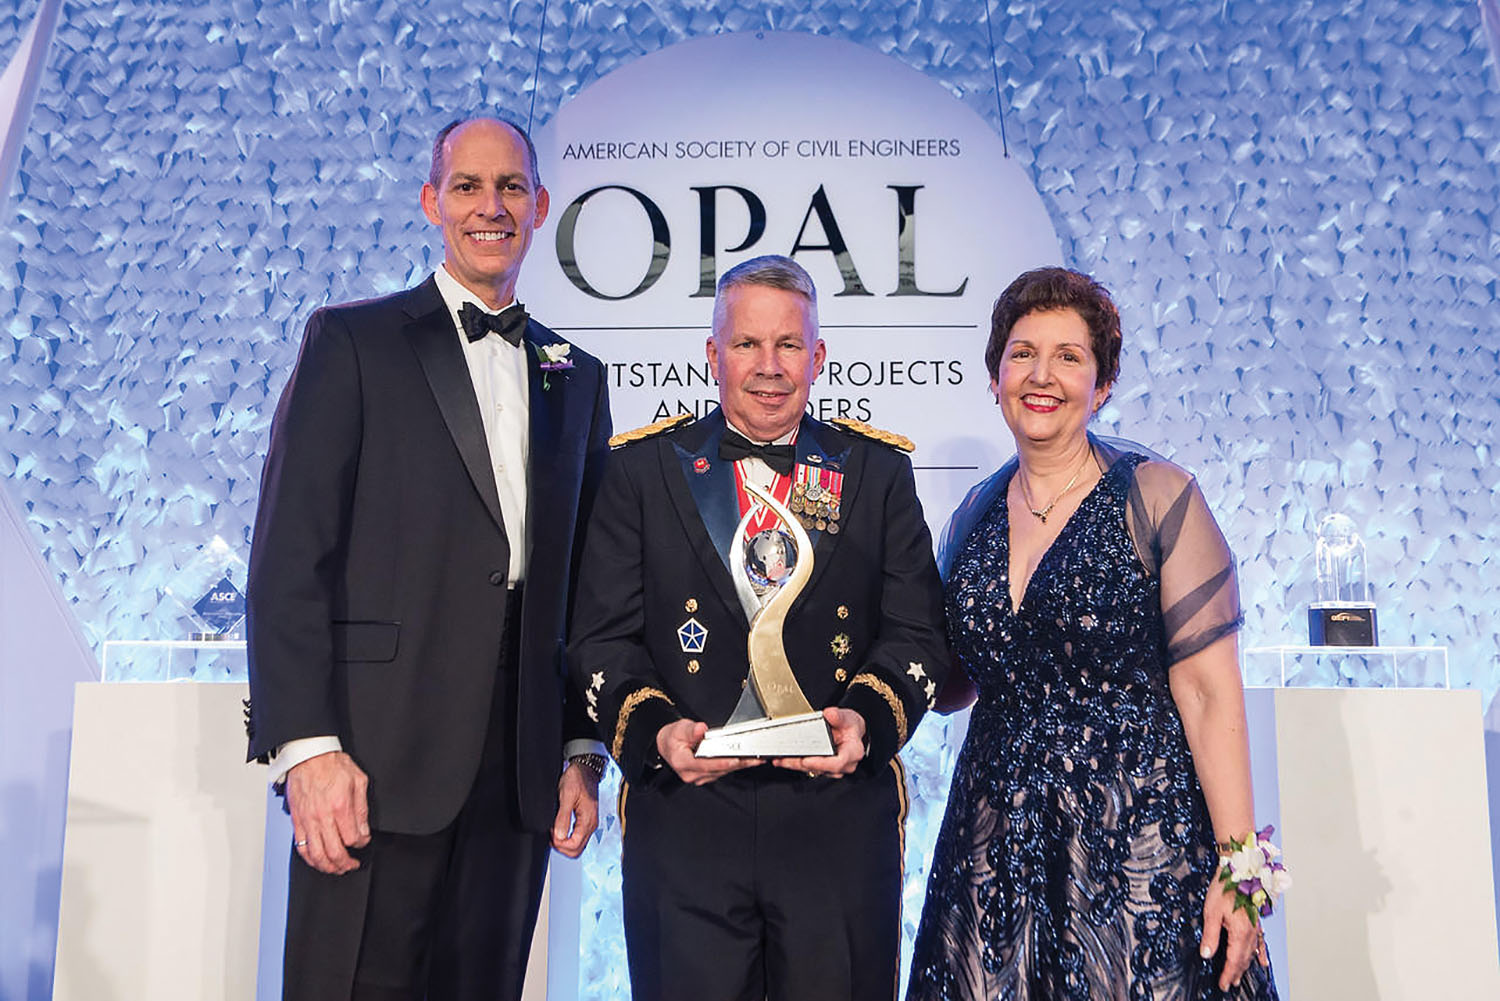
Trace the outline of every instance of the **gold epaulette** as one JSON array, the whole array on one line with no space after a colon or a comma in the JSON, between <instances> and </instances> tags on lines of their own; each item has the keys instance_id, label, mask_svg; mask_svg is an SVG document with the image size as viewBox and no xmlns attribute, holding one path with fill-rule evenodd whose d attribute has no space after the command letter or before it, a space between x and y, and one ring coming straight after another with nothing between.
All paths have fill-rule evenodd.
<instances>
[{"instance_id":1,"label":"gold epaulette","mask_svg":"<svg viewBox=\"0 0 1500 1001\"><path fill-rule=\"evenodd\" d=\"M833 418L830 423L856 435L893 447L908 453L913 452L916 445L908 438L899 434L874 427L865 422L847 418Z\"/></svg>"},{"instance_id":2,"label":"gold epaulette","mask_svg":"<svg viewBox=\"0 0 1500 1001\"><path fill-rule=\"evenodd\" d=\"M665 432L695 418L692 413L680 413L639 428L619 433L611 437L608 442L609 448L617 448L625 444L650 438Z\"/></svg>"}]
</instances>

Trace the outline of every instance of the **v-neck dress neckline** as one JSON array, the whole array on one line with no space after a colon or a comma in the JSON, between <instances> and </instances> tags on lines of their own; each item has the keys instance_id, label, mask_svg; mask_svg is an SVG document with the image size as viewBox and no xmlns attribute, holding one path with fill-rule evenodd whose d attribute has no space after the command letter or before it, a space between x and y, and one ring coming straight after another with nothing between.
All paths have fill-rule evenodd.
<instances>
[{"instance_id":1,"label":"v-neck dress neckline","mask_svg":"<svg viewBox=\"0 0 1500 1001\"><path fill-rule=\"evenodd\" d=\"M1000 511L1001 532L1005 547L1000 563L1003 576L1006 609L1012 618L1019 618L1032 591L1032 587L1065 537L1073 530L1078 520L1077 515L1100 494L1100 488L1114 469L1113 464L1101 473L1075 509L1069 514L1057 536L1049 543L1023 586L1019 601L1015 599L1011 590L1010 556L1012 549L1009 497L1009 489L1019 471L1014 471L1001 490L998 500Z\"/></svg>"}]
</instances>

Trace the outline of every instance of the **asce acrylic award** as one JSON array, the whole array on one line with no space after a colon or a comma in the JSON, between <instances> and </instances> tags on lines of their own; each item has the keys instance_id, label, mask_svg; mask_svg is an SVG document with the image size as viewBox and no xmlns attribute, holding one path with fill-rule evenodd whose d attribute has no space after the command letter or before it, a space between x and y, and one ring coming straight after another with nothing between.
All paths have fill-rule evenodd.
<instances>
[{"instance_id":1,"label":"asce acrylic award","mask_svg":"<svg viewBox=\"0 0 1500 1001\"><path fill-rule=\"evenodd\" d=\"M748 635L749 676L740 700L725 726L709 730L697 750L698 757L802 757L831 755L834 751L831 731L825 719L807 700L788 661L783 640L783 628L789 612L813 573L813 544L800 522L769 493L747 480L745 490L777 517L775 525L746 539L746 531L758 511L753 503L738 525L731 553L731 571L736 588L747 608L755 608Z\"/></svg>"},{"instance_id":2,"label":"asce acrylic award","mask_svg":"<svg viewBox=\"0 0 1500 1001\"><path fill-rule=\"evenodd\" d=\"M174 602L191 627L187 638L199 642L243 639L242 625L246 614L245 590L248 568L243 559L217 534L185 562L172 586L163 587L164 594Z\"/></svg>"}]
</instances>

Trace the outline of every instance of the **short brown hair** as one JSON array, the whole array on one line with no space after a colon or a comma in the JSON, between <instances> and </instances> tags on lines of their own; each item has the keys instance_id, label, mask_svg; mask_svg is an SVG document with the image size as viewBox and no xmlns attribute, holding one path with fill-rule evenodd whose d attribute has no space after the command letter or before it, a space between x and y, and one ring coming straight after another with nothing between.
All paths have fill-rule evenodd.
<instances>
[{"instance_id":1,"label":"short brown hair","mask_svg":"<svg viewBox=\"0 0 1500 1001\"><path fill-rule=\"evenodd\" d=\"M1046 267L1025 272L1013 281L998 298L993 308L991 331L985 354L985 364L992 379L998 379L998 371L1004 348L1015 324L1027 314L1066 309L1076 312L1088 328L1091 348L1097 367L1096 388L1112 384L1118 377L1122 338L1118 311L1107 290L1087 274L1060 267Z\"/></svg>"}]
</instances>

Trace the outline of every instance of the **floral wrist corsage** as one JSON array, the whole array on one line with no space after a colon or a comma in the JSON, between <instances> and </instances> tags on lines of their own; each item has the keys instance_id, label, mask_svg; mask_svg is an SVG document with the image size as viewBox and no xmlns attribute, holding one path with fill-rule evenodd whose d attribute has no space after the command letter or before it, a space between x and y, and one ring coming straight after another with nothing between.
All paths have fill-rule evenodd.
<instances>
[{"instance_id":1,"label":"floral wrist corsage","mask_svg":"<svg viewBox=\"0 0 1500 1001\"><path fill-rule=\"evenodd\" d=\"M1234 907L1244 909L1254 925L1259 919L1272 914L1275 902L1292 884L1291 875L1279 858L1281 850L1269 840L1275 829L1269 825L1261 830L1240 839L1231 838L1227 844L1220 844L1220 867L1217 878L1226 891L1235 894Z\"/></svg>"}]
</instances>

